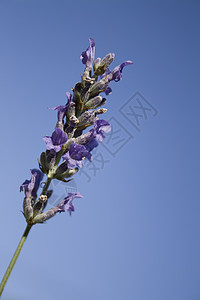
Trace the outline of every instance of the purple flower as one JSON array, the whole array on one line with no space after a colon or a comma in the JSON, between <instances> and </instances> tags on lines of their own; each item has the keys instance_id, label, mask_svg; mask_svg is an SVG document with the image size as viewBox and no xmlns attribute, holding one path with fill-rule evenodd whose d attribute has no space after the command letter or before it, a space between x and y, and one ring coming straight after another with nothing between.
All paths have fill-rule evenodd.
<instances>
[{"instance_id":1,"label":"purple flower","mask_svg":"<svg viewBox=\"0 0 200 300\"><path fill-rule=\"evenodd\" d=\"M90 44L86 51L82 52L81 57L80 55L80 59L82 59L82 63L86 65L86 67L92 67L92 64L94 60L95 52L95 42L91 37L89 40L89 44Z\"/></svg>"},{"instance_id":2,"label":"purple flower","mask_svg":"<svg viewBox=\"0 0 200 300\"><path fill-rule=\"evenodd\" d=\"M98 142L102 142L103 138L105 138L104 132L106 133L110 132L111 128L111 125L105 120L104 120L101 119L96 121L92 130L94 130L94 135L96 138Z\"/></svg>"},{"instance_id":3,"label":"purple flower","mask_svg":"<svg viewBox=\"0 0 200 300\"><path fill-rule=\"evenodd\" d=\"M68 169L72 169L76 167L76 166L80 168L84 167L83 166L83 162L82 158L81 160L75 160L70 157L69 150L67 153L62 156L62 157L65 161L64 166L66 166L66 170L68 167Z\"/></svg>"},{"instance_id":4,"label":"purple flower","mask_svg":"<svg viewBox=\"0 0 200 300\"><path fill-rule=\"evenodd\" d=\"M66 94L68 99L67 103L64 106L60 105L49 109L56 110L57 110L58 113L57 114L58 121L59 123L63 123L63 120L69 108L69 105L72 99L72 95L68 92Z\"/></svg>"},{"instance_id":5,"label":"purple flower","mask_svg":"<svg viewBox=\"0 0 200 300\"><path fill-rule=\"evenodd\" d=\"M87 157L89 159L91 158L91 154L89 152L85 147L85 146L74 143L72 143L69 148L69 154L72 159L77 160L81 160L85 157Z\"/></svg>"},{"instance_id":6,"label":"purple flower","mask_svg":"<svg viewBox=\"0 0 200 300\"><path fill-rule=\"evenodd\" d=\"M25 180L25 181L20 187L20 192L23 191L24 191L27 198L28 198L32 196L34 197L32 198L36 198L37 196L37 191L39 187L40 183L42 180L44 175L40 170L36 169L31 169L31 179L29 180Z\"/></svg>"},{"instance_id":7,"label":"purple flower","mask_svg":"<svg viewBox=\"0 0 200 300\"><path fill-rule=\"evenodd\" d=\"M74 143L70 144L69 150L66 154L62 156L64 160L66 160L68 168L71 169L77 166L80 168L84 167L83 166L83 160L86 156L91 162L91 157L92 157L89 150L83 145L78 144Z\"/></svg>"},{"instance_id":8,"label":"purple flower","mask_svg":"<svg viewBox=\"0 0 200 300\"><path fill-rule=\"evenodd\" d=\"M68 209L70 216L71 214L71 212L75 210L74 207L73 203L72 202L74 198L83 198L83 196L78 192L74 193L68 193L68 196L64 198L64 199L60 201L56 208L57 208L57 212L66 212Z\"/></svg>"},{"instance_id":9,"label":"purple flower","mask_svg":"<svg viewBox=\"0 0 200 300\"><path fill-rule=\"evenodd\" d=\"M59 152L61 150L61 146L65 144L67 142L67 138L66 134L61 130L62 129L56 128L51 137L47 136L43 137L44 142L45 140L46 145L46 149L49 150L53 149L55 152Z\"/></svg>"},{"instance_id":10,"label":"purple flower","mask_svg":"<svg viewBox=\"0 0 200 300\"><path fill-rule=\"evenodd\" d=\"M108 76L109 81L113 80L117 82L118 81L122 79L122 72L124 67L128 65L133 64L133 62L131 61L125 61L125 62L114 68L114 69Z\"/></svg>"}]
</instances>

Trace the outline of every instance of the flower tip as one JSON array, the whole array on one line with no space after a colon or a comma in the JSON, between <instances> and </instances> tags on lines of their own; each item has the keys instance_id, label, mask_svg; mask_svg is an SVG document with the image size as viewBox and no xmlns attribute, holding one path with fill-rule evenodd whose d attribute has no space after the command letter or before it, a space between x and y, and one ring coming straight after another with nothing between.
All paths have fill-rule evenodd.
<instances>
[{"instance_id":1,"label":"flower tip","mask_svg":"<svg viewBox=\"0 0 200 300\"><path fill-rule=\"evenodd\" d=\"M129 60L126 62L129 64L133 64L133 61Z\"/></svg>"},{"instance_id":2,"label":"flower tip","mask_svg":"<svg viewBox=\"0 0 200 300\"><path fill-rule=\"evenodd\" d=\"M92 47L94 47L96 44L95 40L93 38L89 38L89 42Z\"/></svg>"},{"instance_id":3,"label":"flower tip","mask_svg":"<svg viewBox=\"0 0 200 300\"><path fill-rule=\"evenodd\" d=\"M77 198L84 198L84 197L81 193L77 192L76 195Z\"/></svg>"}]
</instances>

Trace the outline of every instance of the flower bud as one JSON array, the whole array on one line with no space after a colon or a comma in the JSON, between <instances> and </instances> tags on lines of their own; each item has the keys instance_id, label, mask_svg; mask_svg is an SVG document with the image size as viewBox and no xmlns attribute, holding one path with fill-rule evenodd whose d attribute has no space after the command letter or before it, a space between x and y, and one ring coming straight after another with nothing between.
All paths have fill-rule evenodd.
<instances>
[{"instance_id":1,"label":"flower bud","mask_svg":"<svg viewBox=\"0 0 200 300\"><path fill-rule=\"evenodd\" d=\"M46 157L46 153L44 152L42 152L40 156L39 166L41 171L45 174L48 174L48 170L49 172L47 165Z\"/></svg>"},{"instance_id":2,"label":"flower bud","mask_svg":"<svg viewBox=\"0 0 200 300\"><path fill-rule=\"evenodd\" d=\"M35 202L34 206L33 204L33 216L35 216L41 213L42 213L42 212L45 207L47 203L47 195L42 195L39 198L39 200Z\"/></svg>"},{"instance_id":3,"label":"flower bud","mask_svg":"<svg viewBox=\"0 0 200 300\"><path fill-rule=\"evenodd\" d=\"M114 53L111 53L107 54L95 69L94 74L97 76L103 75L110 64L113 62L115 55Z\"/></svg>"},{"instance_id":4,"label":"flower bud","mask_svg":"<svg viewBox=\"0 0 200 300\"><path fill-rule=\"evenodd\" d=\"M97 69L101 62L101 58L99 56L94 62L93 69L94 67L94 74L96 70Z\"/></svg>"},{"instance_id":5,"label":"flower bud","mask_svg":"<svg viewBox=\"0 0 200 300\"><path fill-rule=\"evenodd\" d=\"M67 114L68 119L70 119L71 116L75 115L75 102L73 101L71 101L69 107Z\"/></svg>"},{"instance_id":6,"label":"flower bud","mask_svg":"<svg viewBox=\"0 0 200 300\"><path fill-rule=\"evenodd\" d=\"M105 104L106 100L105 98L102 98L102 96L97 96L93 98L86 102L84 106L84 109L92 109L97 108L97 107L102 105Z\"/></svg>"},{"instance_id":7,"label":"flower bud","mask_svg":"<svg viewBox=\"0 0 200 300\"><path fill-rule=\"evenodd\" d=\"M78 121L79 119L78 129L83 129L92 124L96 121L96 116L93 111L86 111L79 117Z\"/></svg>"},{"instance_id":8,"label":"flower bud","mask_svg":"<svg viewBox=\"0 0 200 300\"><path fill-rule=\"evenodd\" d=\"M102 114L107 112L107 109L103 108L99 109L95 111L94 112L95 116L99 114Z\"/></svg>"},{"instance_id":9,"label":"flower bud","mask_svg":"<svg viewBox=\"0 0 200 300\"><path fill-rule=\"evenodd\" d=\"M46 153L46 168L48 171L48 172L52 170L55 165L56 161L56 152L53 150L47 150Z\"/></svg>"},{"instance_id":10,"label":"flower bud","mask_svg":"<svg viewBox=\"0 0 200 300\"><path fill-rule=\"evenodd\" d=\"M109 82L105 76L104 78L99 81L98 81L93 85L91 86L89 90L90 94L90 98L91 97L97 96L100 93L106 90L106 89L109 85Z\"/></svg>"},{"instance_id":11,"label":"flower bud","mask_svg":"<svg viewBox=\"0 0 200 300\"><path fill-rule=\"evenodd\" d=\"M51 209L47 211L37 215L34 217L32 222L33 224L38 223L42 223L54 216L57 212L58 211L54 208L51 208Z\"/></svg>"},{"instance_id":12,"label":"flower bud","mask_svg":"<svg viewBox=\"0 0 200 300\"><path fill-rule=\"evenodd\" d=\"M76 138L75 137L74 143L76 143L82 145L83 145L89 142L94 138L94 134L93 130L91 130L86 133L81 135Z\"/></svg>"},{"instance_id":13,"label":"flower bud","mask_svg":"<svg viewBox=\"0 0 200 300\"><path fill-rule=\"evenodd\" d=\"M75 85L74 92L74 101L76 105L76 110L79 114L80 110L81 112L83 107L83 102L81 98L81 93L83 86L81 82L79 82Z\"/></svg>"},{"instance_id":14,"label":"flower bud","mask_svg":"<svg viewBox=\"0 0 200 300\"><path fill-rule=\"evenodd\" d=\"M60 164L57 168L55 172L54 178L59 179L57 180L62 180L66 178L72 177L73 175L77 173L78 169L79 168L74 168L70 169L69 170L67 161L64 161L64 162Z\"/></svg>"},{"instance_id":15,"label":"flower bud","mask_svg":"<svg viewBox=\"0 0 200 300\"><path fill-rule=\"evenodd\" d=\"M23 207L24 215L27 221L29 221L33 216L33 209L31 203L31 197L26 198L26 197L24 198Z\"/></svg>"}]
</instances>

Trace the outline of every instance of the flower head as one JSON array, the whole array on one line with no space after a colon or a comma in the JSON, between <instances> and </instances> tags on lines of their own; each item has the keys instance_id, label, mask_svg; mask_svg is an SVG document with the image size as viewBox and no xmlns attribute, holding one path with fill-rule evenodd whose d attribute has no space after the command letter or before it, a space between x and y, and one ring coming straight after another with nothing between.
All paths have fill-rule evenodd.
<instances>
[{"instance_id":1,"label":"flower head","mask_svg":"<svg viewBox=\"0 0 200 300\"><path fill-rule=\"evenodd\" d=\"M61 149L62 145L63 145L67 142L67 138L66 134L61 130L62 129L56 128L53 133L51 137L47 136L43 137L44 142L45 140L46 145L46 149L49 150L53 149L55 152L59 152Z\"/></svg>"},{"instance_id":2,"label":"flower head","mask_svg":"<svg viewBox=\"0 0 200 300\"><path fill-rule=\"evenodd\" d=\"M132 61L126 61L116 67L111 71L109 68L115 57L114 53L109 53L102 59L98 57L94 63L95 53L95 43L94 39L90 38L88 48L82 52L80 58L85 65L85 69L80 81L72 88L73 96L69 93L66 93L68 102L64 105L59 105L50 109L57 111L57 120L56 127L51 136L46 136L42 138L46 144L46 151L41 153L39 165L43 173L36 169L31 169L31 179L26 181L21 185L20 190L25 192L25 196L23 204L23 210L27 223L32 225L38 223L42 223L52 217L59 212L69 211L70 215L74 210L73 199L84 197L79 193L70 193L54 207L44 212L48 199L54 190L49 190L49 185L50 181L55 179L67 182L71 180L70 178L78 172L79 168L82 168L84 159L92 160L92 151L105 138L105 134L111 130L111 126L107 120L98 119L99 115L105 113L107 109L99 107L106 103L106 99L99 94L103 92L107 95L113 92L109 85L111 81L118 81L122 79L122 71L125 66L132 64ZM44 173L47 175L47 180L43 188L39 198L37 201L37 192ZM93 124L93 127L84 134L84 130ZM61 158L63 158L63 162L59 163Z\"/></svg>"},{"instance_id":3,"label":"flower head","mask_svg":"<svg viewBox=\"0 0 200 300\"><path fill-rule=\"evenodd\" d=\"M80 59L81 59L83 64L85 64L88 68L92 67L92 64L94 60L95 52L95 43L94 39L90 38L89 40L89 44L90 44L86 51L82 52L81 57L80 55Z\"/></svg>"}]
</instances>

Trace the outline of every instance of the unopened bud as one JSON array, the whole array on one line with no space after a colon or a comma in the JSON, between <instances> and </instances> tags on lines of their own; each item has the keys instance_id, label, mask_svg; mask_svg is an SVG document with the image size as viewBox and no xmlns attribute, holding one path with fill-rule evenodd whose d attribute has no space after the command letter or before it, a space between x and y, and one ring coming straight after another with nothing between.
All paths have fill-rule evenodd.
<instances>
[{"instance_id":1,"label":"unopened bud","mask_svg":"<svg viewBox=\"0 0 200 300\"><path fill-rule=\"evenodd\" d=\"M100 76L98 75L103 75L110 64L113 62L115 55L114 53L110 53L108 54L107 54L95 69L95 75Z\"/></svg>"},{"instance_id":2,"label":"unopened bud","mask_svg":"<svg viewBox=\"0 0 200 300\"><path fill-rule=\"evenodd\" d=\"M71 101L69 107L68 112L67 110L67 115L68 119L73 115L75 115L75 102Z\"/></svg>"},{"instance_id":3,"label":"unopened bud","mask_svg":"<svg viewBox=\"0 0 200 300\"><path fill-rule=\"evenodd\" d=\"M85 125L93 124L95 121L94 119L95 117L92 111L87 111L83 113L82 114L79 118L79 122L78 127L79 129L83 127Z\"/></svg>"},{"instance_id":4,"label":"unopened bud","mask_svg":"<svg viewBox=\"0 0 200 300\"><path fill-rule=\"evenodd\" d=\"M31 197L27 198L24 198L23 207L24 215L27 221L28 222L33 216L33 209L31 203Z\"/></svg>"},{"instance_id":5,"label":"unopened bud","mask_svg":"<svg viewBox=\"0 0 200 300\"><path fill-rule=\"evenodd\" d=\"M106 100L105 98L102 98L102 96L97 96L93 98L86 102L84 106L84 109L92 109L97 108L97 107L102 105L105 104Z\"/></svg>"},{"instance_id":6,"label":"unopened bud","mask_svg":"<svg viewBox=\"0 0 200 300\"><path fill-rule=\"evenodd\" d=\"M96 114L94 115L102 114L107 112L107 109L103 108L102 108L100 109L99 109L94 112Z\"/></svg>"},{"instance_id":7,"label":"unopened bud","mask_svg":"<svg viewBox=\"0 0 200 300\"><path fill-rule=\"evenodd\" d=\"M58 210L55 208L51 208L51 209L47 211L37 215L33 218L33 224L38 223L42 223L54 216L57 212Z\"/></svg>"},{"instance_id":8,"label":"unopened bud","mask_svg":"<svg viewBox=\"0 0 200 300\"><path fill-rule=\"evenodd\" d=\"M42 152L40 156L39 166L41 170L44 174L48 174L48 170L49 172L46 159L46 153L44 152Z\"/></svg>"},{"instance_id":9,"label":"unopened bud","mask_svg":"<svg viewBox=\"0 0 200 300\"><path fill-rule=\"evenodd\" d=\"M68 168L65 172L61 173L58 173L57 171L59 170L57 170L55 176L54 174L54 178L55 178L64 182L68 182L64 179L67 178L69 178L76 174L78 172L79 168L75 167L77 168L69 169Z\"/></svg>"},{"instance_id":10,"label":"unopened bud","mask_svg":"<svg viewBox=\"0 0 200 300\"><path fill-rule=\"evenodd\" d=\"M99 56L94 62L94 73L98 67L99 66L101 62L101 58Z\"/></svg>"},{"instance_id":11,"label":"unopened bud","mask_svg":"<svg viewBox=\"0 0 200 300\"><path fill-rule=\"evenodd\" d=\"M109 82L105 76L104 78L99 81L98 81L93 85L91 86L89 90L90 94L90 98L91 97L97 96L100 93L106 90L106 89L109 85Z\"/></svg>"},{"instance_id":12,"label":"unopened bud","mask_svg":"<svg viewBox=\"0 0 200 300\"><path fill-rule=\"evenodd\" d=\"M41 213L45 207L46 205L47 199L47 195L40 195L39 200L35 202L35 204L33 206L33 216L35 216Z\"/></svg>"},{"instance_id":13,"label":"unopened bud","mask_svg":"<svg viewBox=\"0 0 200 300\"><path fill-rule=\"evenodd\" d=\"M70 125L71 127L75 127L79 122L79 120L75 117L77 116L73 115L70 117Z\"/></svg>"}]
</instances>

